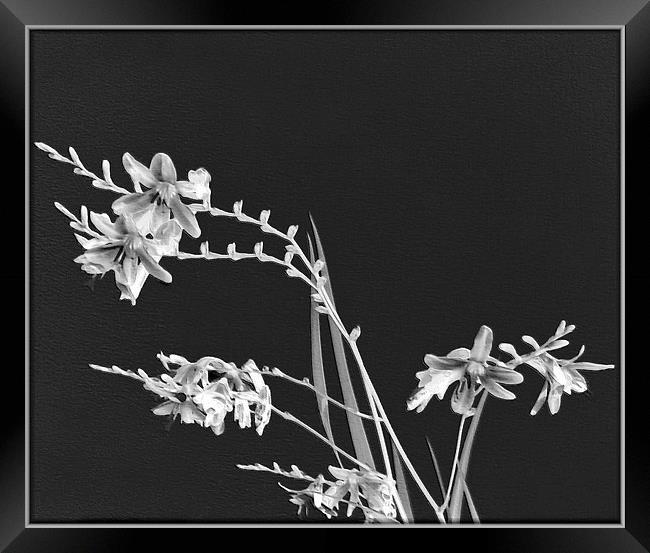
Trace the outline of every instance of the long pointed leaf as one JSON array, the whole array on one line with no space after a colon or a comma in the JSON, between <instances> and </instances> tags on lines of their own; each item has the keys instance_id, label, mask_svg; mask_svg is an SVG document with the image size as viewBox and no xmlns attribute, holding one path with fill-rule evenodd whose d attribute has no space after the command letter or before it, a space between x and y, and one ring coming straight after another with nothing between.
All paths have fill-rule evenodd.
<instances>
[{"instance_id":1,"label":"long pointed leaf","mask_svg":"<svg viewBox=\"0 0 650 553\"><path fill-rule=\"evenodd\" d=\"M352 384L345 354L345 350L341 334L333 321L329 318L330 333L343 397L345 405L355 411L359 410L358 405ZM356 457L374 469L375 465L366 432L362 421L351 413L346 413ZM310 214L311 221L318 257L326 264L320 273L327 278L325 289L334 304L334 299L330 277L321 241L314 221Z\"/></svg>"},{"instance_id":2,"label":"long pointed leaf","mask_svg":"<svg viewBox=\"0 0 650 553\"><path fill-rule=\"evenodd\" d=\"M471 452L476 434L477 429L487 396L487 391L483 391L481 398L472 419L472 422L466 436L459 462L459 469L457 472L449 505L449 522L460 522L461 513L463 504L462 500L464 492L464 487L459 485L461 482L462 476L467 474Z\"/></svg>"},{"instance_id":3,"label":"long pointed leaf","mask_svg":"<svg viewBox=\"0 0 650 553\"><path fill-rule=\"evenodd\" d=\"M468 487L465 474L461 466L458 466L457 469L459 473L460 477L460 485L462 485L463 492L468 505L469 510L473 521L476 524L480 524L478 513Z\"/></svg>"},{"instance_id":4,"label":"long pointed leaf","mask_svg":"<svg viewBox=\"0 0 650 553\"><path fill-rule=\"evenodd\" d=\"M395 474L397 489L406 516L407 522L411 523L414 522L412 507L401 459L393 443L391 441L395 470Z\"/></svg>"},{"instance_id":5,"label":"long pointed leaf","mask_svg":"<svg viewBox=\"0 0 650 553\"><path fill-rule=\"evenodd\" d=\"M465 483L464 490L466 499L470 512L472 519L475 524L480 524L480 519L472 497L470 493L466 481Z\"/></svg>"},{"instance_id":6,"label":"long pointed leaf","mask_svg":"<svg viewBox=\"0 0 650 553\"><path fill-rule=\"evenodd\" d=\"M325 398L327 391L323 362L319 314L315 309L316 303L312 298L310 302L311 306L310 312L311 320L311 340L312 370L314 387L321 395L316 397L318 405L319 412L327 438L333 444L335 443L331 426L328 401ZM314 251L311 239L308 236L311 262L314 263ZM339 466L342 466L341 460L338 451L334 450Z\"/></svg>"},{"instance_id":7,"label":"long pointed leaf","mask_svg":"<svg viewBox=\"0 0 650 553\"><path fill-rule=\"evenodd\" d=\"M427 435L426 439L429 451L436 474L439 486L443 497L447 496L446 495L446 487L444 483L438 461L428 436Z\"/></svg>"}]
</instances>

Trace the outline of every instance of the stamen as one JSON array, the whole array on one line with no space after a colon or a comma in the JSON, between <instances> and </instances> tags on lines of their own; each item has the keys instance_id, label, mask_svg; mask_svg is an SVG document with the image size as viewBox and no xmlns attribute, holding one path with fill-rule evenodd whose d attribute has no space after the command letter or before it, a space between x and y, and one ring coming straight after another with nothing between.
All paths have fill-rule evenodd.
<instances>
[{"instance_id":1,"label":"stamen","mask_svg":"<svg viewBox=\"0 0 650 553\"><path fill-rule=\"evenodd\" d=\"M124 256L124 250L123 246L120 246L114 258L113 257L113 262L121 263L122 260Z\"/></svg>"}]
</instances>

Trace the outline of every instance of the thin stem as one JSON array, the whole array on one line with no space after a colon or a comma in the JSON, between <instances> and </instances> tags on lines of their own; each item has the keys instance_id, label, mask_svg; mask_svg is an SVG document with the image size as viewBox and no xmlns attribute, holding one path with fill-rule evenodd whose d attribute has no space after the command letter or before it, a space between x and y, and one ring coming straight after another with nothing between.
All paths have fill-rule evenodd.
<instances>
[{"instance_id":1,"label":"thin stem","mask_svg":"<svg viewBox=\"0 0 650 553\"><path fill-rule=\"evenodd\" d=\"M324 436L314 429L293 415L285 411L283 411L272 405L270 405L271 410L286 420L294 423L306 430L335 450L360 467L366 470L372 471L371 467L370 467L347 452L329 441L327 437Z\"/></svg>"},{"instance_id":2,"label":"thin stem","mask_svg":"<svg viewBox=\"0 0 650 553\"><path fill-rule=\"evenodd\" d=\"M452 468L446 495L442 506L441 507L444 511L447 507L450 499L452 487L456 474L456 473L462 440L463 432L464 425L467 418L467 415L462 415L459 425L455 451L453 461Z\"/></svg>"},{"instance_id":3,"label":"thin stem","mask_svg":"<svg viewBox=\"0 0 650 553\"><path fill-rule=\"evenodd\" d=\"M470 457L477 429L487 396L487 391L484 390L478 404L465 440L459 464L460 470L456 477L454 484L454 488L449 508L449 518L450 522L460 522L463 495L464 491L462 483L464 479L460 474L467 476Z\"/></svg>"},{"instance_id":4,"label":"thin stem","mask_svg":"<svg viewBox=\"0 0 650 553\"><path fill-rule=\"evenodd\" d=\"M378 437L384 465L389 478L392 479L392 469L387 447L381 424L383 422L387 429L390 425L384 412L380 415L378 411L380 407L373 385L363 363L360 353L356 345L356 341L352 340L337 312L332 301L324 287L319 287L319 293L328 309L329 313L342 335L346 340L352 350L360 370L364 387L372 413L376 431ZM393 495L401 517L405 522L408 518L407 515L396 489ZM403 456L403 451L399 454Z\"/></svg>"},{"instance_id":5,"label":"thin stem","mask_svg":"<svg viewBox=\"0 0 650 553\"><path fill-rule=\"evenodd\" d=\"M294 378L279 370L279 369L274 368L267 371L258 371L264 376L269 375L283 379L300 386L306 387L319 397L326 400L337 407L346 411L347 411L360 418L372 420L373 416L352 409L329 396L318 391L313 385L308 382Z\"/></svg>"},{"instance_id":6,"label":"thin stem","mask_svg":"<svg viewBox=\"0 0 650 553\"><path fill-rule=\"evenodd\" d=\"M315 290L318 290L313 284L310 279L305 276L302 272L295 268L292 264L266 254L259 255L254 253L235 252L234 254L222 254L209 251L205 253L196 254L185 252L180 252L175 256L180 260L192 259L215 260L228 260L235 261L255 259L263 263L269 262L284 267L285 269L295 271L295 277L299 278Z\"/></svg>"},{"instance_id":7,"label":"thin stem","mask_svg":"<svg viewBox=\"0 0 650 553\"><path fill-rule=\"evenodd\" d=\"M390 459L381 427L382 421L385 427L410 473L427 500L433 508L439 521L444 523L445 519L438 505L430 494L410 461L388 419L386 413L365 367L355 341L351 339L334 306L333 302L322 286L318 286L317 291L322 297L332 319L339 330L350 346L360 371L372 413L387 474L392 478L392 472ZM241 222L253 224L259 227L265 232L275 235L289 242L292 246L292 251L298 256L309 271L316 279L317 283L322 279L321 275L317 272L294 237L280 231L268 224L248 216L241 212L237 213L225 211L220 209L198 204L193 204L189 206L195 212L207 212L211 215L235 218ZM394 497L401 515L405 516L398 494L394 492ZM310 279L298 271L303 280L313 289L314 285ZM319 434L318 436L330 445L329 440Z\"/></svg>"}]
</instances>

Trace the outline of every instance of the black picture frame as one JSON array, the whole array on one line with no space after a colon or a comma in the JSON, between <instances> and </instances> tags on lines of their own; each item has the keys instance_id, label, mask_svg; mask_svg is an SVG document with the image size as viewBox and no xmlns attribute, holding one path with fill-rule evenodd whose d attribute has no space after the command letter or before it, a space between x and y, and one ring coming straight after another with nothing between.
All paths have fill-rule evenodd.
<instances>
[{"instance_id":1,"label":"black picture frame","mask_svg":"<svg viewBox=\"0 0 650 553\"><path fill-rule=\"evenodd\" d=\"M645 2L617 2L604 9L601 3L557 2L518 2L516 11L508 11L509 2L491 2L478 11L467 3L437 2L398 7L397 3L385 2L374 6L350 4L323 14L324 20L336 25L618 25L624 42L625 94L625 145L624 186L641 173L644 148L643 133L649 128L650 78L650 8ZM196 4L190 9L178 2L147 11L143 3L138 7L115 6L105 2L48 2L6 2L0 6L2 52L3 110L7 136L22 136L27 108L25 100L25 46L30 27L41 25L228 25L241 20L240 15L227 8L218 9L210 2ZM645 433L641 409L643 386L624 387L624 506L620 528L527 528L495 529L477 536L483 543L499 544L502 551L551 551L564 549L574 551L643 551L650 546L650 487L645 474L647 456L643 450ZM119 546L137 546L145 540L137 529L79 528L31 528L25 506L25 437L26 413L18 405L5 420L0 481L3 485L0 531L0 546L9 551L56 549L67 551L110 551ZM9 159L30 158L27 135L25 141L14 139L4 148ZM20 403L24 396L20 391L22 374L13 367L15 381L10 400ZM297 12L266 17L285 24L293 18L306 22ZM2 276L5 286L15 288L19 277L13 272ZM13 182L23 182L21 163L12 163L17 172ZM632 218L623 211L624 228ZM625 291L625 269L624 265L620 280ZM622 325L625 319L625 298L623 294ZM623 353L627 339L625 331L622 335ZM29 295L25 273L25 299ZM176 537L164 539L170 546ZM447 538L458 540L458 534L453 534ZM620 251L625 251L625 238ZM25 250L26 269L28 256Z\"/></svg>"}]
</instances>

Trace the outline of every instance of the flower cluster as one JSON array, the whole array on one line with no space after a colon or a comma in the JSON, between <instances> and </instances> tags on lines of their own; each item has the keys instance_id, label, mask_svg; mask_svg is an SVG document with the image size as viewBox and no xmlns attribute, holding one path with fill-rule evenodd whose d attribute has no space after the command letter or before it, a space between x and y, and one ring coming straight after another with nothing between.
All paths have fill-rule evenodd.
<instances>
[{"instance_id":1,"label":"flower cluster","mask_svg":"<svg viewBox=\"0 0 650 553\"><path fill-rule=\"evenodd\" d=\"M340 504L347 504L346 516L350 517L356 509L361 509L367 522L395 522L396 508L394 501L395 482L387 476L368 469L348 469L329 465L329 471L336 481L328 480L322 473L315 478L310 477L293 464L291 471L282 470L275 462L272 469L258 463L253 465L238 465L239 469L270 472L285 477L309 481L309 485L304 489L296 490L280 485L285 490L290 493L290 502L298 506L298 516L308 515L310 510L318 510L328 518L337 516Z\"/></svg>"},{"instance_id":2,"label":"flower cluster","mask_svg":"<svg viewBox=\"0 0 650 553\"><path fill-rule=\"evenodd\" d=\"M133 158L128 152L123 155L123 166L133 181L135 192L125 194L113 202L112 207L117 219L113 222L108 214L92 213L91 220L97 230L77 219L57 203L58 208L72 219L71 226L76 230L91 237L75 234L86 253L74 259L84 271L96 277L114 271L116 284L122 293L120 299L128 299L134 305L149 274L167 284L173 280L171 274L160 266L159 262L163 256L177 256L182 229L195 239L201 234L194 212L181 201L180 197L201 200L205 206L210 202L210 174L204 169L189 171L187 181L177 181L177 173L171 158L163 153L155 154L148 168ZM125 190L118 187L112 189Z\"/></svg>"},{"instance_id":3,"label":"flower cluster","mask_svg":"<svg viewBox=\"0 0 650 553\"><path fill-rule=\"evenodd\" d=\"M541 407L547 402L550 413L555 414L559 411L563 394L571 395L572 392L581 393L587 391L587 384L585 378L577 371L597 371L614 368L614 365L610 365L576 361L584 354L585 346L581 347L578 354L570 359L559 359L548 353L564 347L569 344L568 340L561 339L576 329L574 325L566 325L566 321L561 321L554 335L541 346L532 336L523 336L522 340L534 349L531 353L520 356L511 344L500 344L499 348L508 353L513 357L511 364L527 364L538 372L544 379L543 387L530 413L532 415L537 414Z\"/></svg>"},{"instance_id":4,"label":"flower cluster","mask_svg":"<svg viewBox=\"0 0 650 553\"><path fill-rule=\"evenodd\" d=\"M441 401L451 384L457 384L452 395L451 406L456 413L469 416L474 413L473 403L481 385L490 394L498 398L510 400L515 398L514 394L502 386L502 384L519 384L524 380L522 375L490 355L493 339L492 329L483 325L476 335L472 349L460 348L451 351L447 356L441 357L430 354L426 355L424 360L429 369L416 373L420 383L407 402L407 409L419 412L424 410L435 394Z\"/></svg>"},{"instance_id":5,"label":"flower cluster","mask_svg":"<svg viewBox=\"0 0 650 553\"><path fill-rule=\"evenodd\" d=\"M261 373L253 361L249 360L240 368L233 363L227 363L216 357L204 357L193 363L181 356L173 354L169 356L159 353L158 358L168 372L153 378L140 368L137 373L126 371L114 366L110 368L94 365L89 366L101 371L128 376L141 381L145 388L165 400L151 410L155 415L168 416L173 420L179 417L182 424L197 424L210 429L217 435L223 434L225 427L225 421L228 413L234 412L234 419L242 429L252 427L253 419L257 433L261 436L271 417L271 396L269 387L265 384Z\"/></svg>"},{"instance_id":6,"label":"flower cluster","mask_svg":"<svg viewBox=\"0 0 650 553\"><path fill-rule=\"evenodd\" d=\"M435 394L441 400L450 386L456 384L451 400L451 408L460 415L472 416L475 411L473 405L476 396L482 386L489 394L502 399L514 399L515 395L500 384L520 384L524 377L514 369L525 364L535 369L545 380L540 394L530 413L534 416L547 401L552 415L558 413L563 394L580 393L587 390L586 380L578 371L596 371L613 368L615 366L576 361L584 354L584 345L574 358L563 360L555 357L548 352L567 347L570 341L563 339L575 329L575 325L568 325L562 320L553 336L541 345L533 338L526 335L521 339L534 350L524 355L519 355L513 345L508 343L500 343L498 348L513 357L507 364L490 355L493 339L490 327L482 326L476 336L472 349L458 348L442 358L428 353L424 359L429 368L416 374L420 383L407 402L407 409L422 412Z\"/></svg>"}]
</instances>

